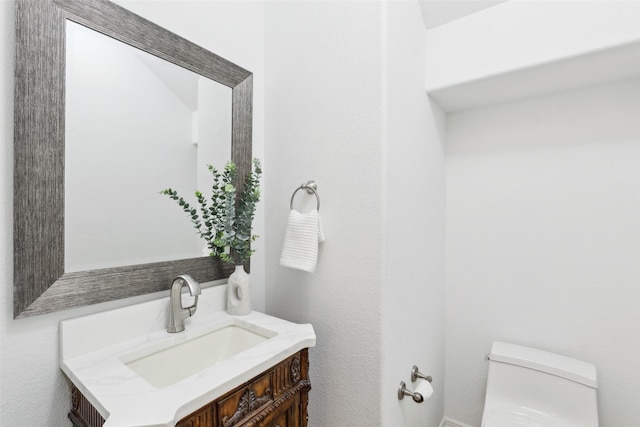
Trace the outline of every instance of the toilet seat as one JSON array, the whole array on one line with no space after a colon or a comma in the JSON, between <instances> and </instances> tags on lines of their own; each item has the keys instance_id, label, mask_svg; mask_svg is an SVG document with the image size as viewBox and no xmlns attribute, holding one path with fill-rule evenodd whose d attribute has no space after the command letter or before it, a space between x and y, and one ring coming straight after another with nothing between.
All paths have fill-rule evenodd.
<instances>
[{"instance_id":1,"label":"toilet seat","mask_svg":"<svg viewBox=\"0 0 640 427\"><path fill-rule=\"evenodd\" d=\"M523 407L512 407L508 409L496 409L482 422L482 427L579 427L565 421L549 415Z\"/></svg>"}]
</instances>

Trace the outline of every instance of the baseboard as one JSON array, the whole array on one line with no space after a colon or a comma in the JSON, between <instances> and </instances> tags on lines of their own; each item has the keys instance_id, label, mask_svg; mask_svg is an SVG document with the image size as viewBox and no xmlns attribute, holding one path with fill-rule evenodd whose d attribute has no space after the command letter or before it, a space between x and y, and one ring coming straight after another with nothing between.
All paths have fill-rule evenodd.
<instances>
[{"instance_id":1,"label":"baseboard","mask_svg":"<svg viewBox=\"0 0 640 427\"><path fill-rule=\"evenodd\" d=\"M440 427L472 427L472 426L456 421L446 417L444 417L440 425Z\"/></svg>"}]
</instances>

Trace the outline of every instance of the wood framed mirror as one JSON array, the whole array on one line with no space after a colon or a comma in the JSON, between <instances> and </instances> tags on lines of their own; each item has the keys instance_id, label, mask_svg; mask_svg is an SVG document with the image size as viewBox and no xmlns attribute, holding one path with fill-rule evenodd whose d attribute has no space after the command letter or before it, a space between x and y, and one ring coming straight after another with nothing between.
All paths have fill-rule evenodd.
<instances>
[{"instance_id":1,"label":"wood framed mirror","mask_svg":"<svg viewBox=\"0 0 640 427\"><path fill-rule=\"evenodd\" d=\"M227 86L231 89L231 158L238 167L237 187L241 189L251 168L252 123L252 73L181 37L111 2L104 0L16 0L16 28L14 164L14 319L166 290L177 275L188 273L201 283L227 278L234 267L211 257L198 257L70 272L65 271L65 54L67 22L74 22Z\"/></svg>"}]
</instances>

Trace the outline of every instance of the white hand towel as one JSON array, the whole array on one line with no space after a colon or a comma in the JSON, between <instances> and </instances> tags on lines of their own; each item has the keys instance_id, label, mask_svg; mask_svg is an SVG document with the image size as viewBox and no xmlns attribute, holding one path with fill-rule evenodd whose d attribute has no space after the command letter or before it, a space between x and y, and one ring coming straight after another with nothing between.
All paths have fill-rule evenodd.
<instances>
[{"instance_id":1,"label":"white hand towel","mask_svg":"<svg viewBox=\"0 0 640 427\"><path fill-rule=\"evenodd\" d=\"M318 253L318 243L324 241L325 239L321 218L319 213L316 209L308 213L301 213L295 210L291 210L289 216L284 241L283 249L280 260L280 264L286 267L303 270L309 272L315 272Z\"/></svg>"}]
</instances>

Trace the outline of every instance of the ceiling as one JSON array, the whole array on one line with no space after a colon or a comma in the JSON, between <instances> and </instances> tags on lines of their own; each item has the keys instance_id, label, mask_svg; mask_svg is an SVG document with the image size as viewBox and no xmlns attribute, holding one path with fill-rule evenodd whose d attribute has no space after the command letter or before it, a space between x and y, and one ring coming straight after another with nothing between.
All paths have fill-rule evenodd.
<instances>
[{"instance_id":1,"label":"ceiling","mask_svg":"<svg viewBox=\"0 0 640 427\"><path fill-rule=\"evenodd\" d=\"M508 0L419 0L424 23L427 30L477 12Z\"/></svg>"}]
</instances>

